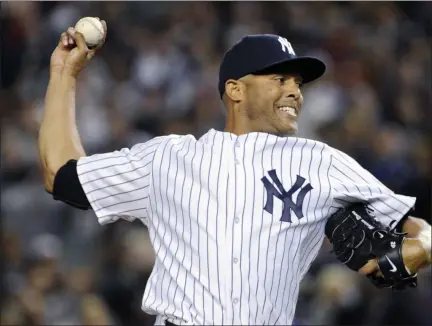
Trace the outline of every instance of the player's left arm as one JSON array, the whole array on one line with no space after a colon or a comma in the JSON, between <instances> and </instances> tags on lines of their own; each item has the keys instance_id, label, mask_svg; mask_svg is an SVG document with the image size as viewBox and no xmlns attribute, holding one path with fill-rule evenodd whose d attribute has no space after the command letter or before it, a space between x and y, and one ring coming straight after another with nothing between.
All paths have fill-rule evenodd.
<instances>
[{"instance_id":1,"label":"player's left arm","mask_svg":"<svg viewBox=\"0 0 432 326\"><path fill-rule=\"evenodd\" d=\"M432 265L431 244L432 240L431 236L432 232L431 225L424 220L423 219L411 216L407 216L398 225L401 232L406 233L408 238L405 240L405 244L402 248L402 253L405 265L407 266L410 271L417 271L422 268L425 268ZM372 261L361 269L360 272L365 275L378 271L376 261Z\"/></svg>"},{"instance_id":2,"label":"player's left arm","mask_svg":"<svg viewBox=\"0 0 432 326\"><path fill-rule=\"evenodd\" d=\"M373 209L375 218L380 222L391 229L407 233L407 237L403 243L402 248L402 254L405 266L414 274L420 269L431 265L431 227L425 220L411 216L416 198L396 194L385 186L370 173L362 167L353 159L347 155L337 150L333 150L331 158L332 163L329 173L329 177L332 189L332 195L334 202L342 207L347 207L351 204L361 202ZM374 259L360 269L360 273L366 275L379 271L377 261Z\"/></svg>"}]
</instances>

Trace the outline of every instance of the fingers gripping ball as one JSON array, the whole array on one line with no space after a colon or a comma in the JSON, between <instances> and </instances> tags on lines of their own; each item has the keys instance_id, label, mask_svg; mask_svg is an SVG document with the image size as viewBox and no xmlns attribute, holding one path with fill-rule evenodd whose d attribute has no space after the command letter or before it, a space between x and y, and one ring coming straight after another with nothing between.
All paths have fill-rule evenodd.
<instances>
[{"instance_id":1,"label":"fingers gripping ball","mask_svg":"<svg viewBox=\"0 0 432 326\"><path fill-rule=\"evenodd\" d=\"M370 275L368 276L374 285L379 288L386 287L390 287L396 290L401 290L409 286L414 287L417 285L417 274L411 275L407 270L404 264L402 254L402 244L407 234L397 232L385 226L372 216L370 210L362 204L354 204L351 206L340 210L331 216L326 224L325 233L328 238L333 245L333 249L336 256L341 262L351 269L357 271L370 260L377 259L378 265L383 276Z\"/></svg>"},{"instance_id":2,"label":"fingers gripping ball","mask_svg":"<svg viewBox=\"0 0 432 326\"><path fill-rule=\"evenodd\" d=\"M97 18L91 17L84 17L77 22L75 26L75 31L81 33L84 37L85 42L90 49L98 46L102 40L104 36L104 28L101 22Z\"/></svg>"}]
</instances>

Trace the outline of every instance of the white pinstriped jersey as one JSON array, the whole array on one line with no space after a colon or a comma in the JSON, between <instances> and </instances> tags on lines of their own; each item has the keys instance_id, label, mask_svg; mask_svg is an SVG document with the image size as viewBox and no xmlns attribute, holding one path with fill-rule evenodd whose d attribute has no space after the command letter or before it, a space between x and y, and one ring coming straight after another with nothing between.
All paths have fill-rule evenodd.
<instances>
[{"instance_id":1,"label":"white pinstriped jersey","mask_svg":"<svg viewBox=\"0 0 432 326\"><path fill-rule=\"evenodd\" d=\"M378 218L387 225L400 220L414 204L415 198L397 195L383 185L349 156L320 142L294 137L282 137L256 132L240 136L212 129L198 140L190 135L185 136L173 135L158 137L128 149L81 158L78 163L78 174L84 190L101 224L113 222L120 218L130 220L139 219L147 226L156 256L155 264L143 297L142 309L148 313L158 315L156 324L164 325L165 320L181 325L203 324L272 324L287 325L292 323L298 296L300 282L318 253L322 244L326 219L339 208L352 202L361 201L368 202Z\"/></svg>"}]
</instances>

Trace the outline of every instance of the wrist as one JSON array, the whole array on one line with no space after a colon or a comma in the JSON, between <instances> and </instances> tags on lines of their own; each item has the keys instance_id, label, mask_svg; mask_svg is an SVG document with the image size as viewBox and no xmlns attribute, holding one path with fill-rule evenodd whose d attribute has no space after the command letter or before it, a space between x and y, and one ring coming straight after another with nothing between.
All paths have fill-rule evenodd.
<instances>
[{"instance_id":1,"label":"wrist","mask_svg":"<svg viewBox=\"0 0 432 326\"><path fill-rule=\"evenodd\" d=\"M67 71L65 68L60 76L62 82L73 83L73 84L76 83L77 78L71 71Z\"/></svg>"},{"instance_id":2,"label":"wrist","mask_svg":"<svg viewBox=\"0 0 432 326\"><path fill-rule=\"evenodd\" d=\"M432 246L431 243L432 240L431 233L432 232L431 227L429 224L425 223L425 224L418 234L417 238L425 251L427 256L429 266L430 265L432 264L431 249Z\"/></svg>"},{"instance_id":3,"label":"wrist","mask_svg":"<svg viewBox=\"0 0 432 326\"><path fill-rule=\"evenodd\" d=\"M57 80L61 79L62 74L62 70L58 69L55 69L51 68L50 71L50 79L53 80Z\"/></svg>"},{"instance_id":4,"label":"wrist","mask_svg":"<svg viewBox=\"0 0 432 326\"><path fill-rule=\"evenodd\" d=\"M75 85L76 81L76 78L72 75L64 71L58 72L60 71L54 71L56 72L51 71L50 74L50 76L49 83L57 85L64 84L71 85L71 86Z\"/></svg>"},{"instance_id":5,"label":"wrist","mask_svg":"<svg viewBox=\"0 0 432 326\"><path fill-rule=\"evenodd\" d=\"M76 79L70 76L63 74L55 74L50 76L46 97L46 101L51 101L56 98L64 96L72 91L74 95L76 87Z\"/></svg>"},{"instance_id":6,"label":"wrist","mask_svg":"<svg viewBox=\"0 0 432 326\"><path fill-rule=\"evenodd\" d=\"M65 64L62 71L62 75L71 78L77 79L80 72L81 72L82 68L73 64L71 64L65 63Z\"/></svg>"}]
</instances>

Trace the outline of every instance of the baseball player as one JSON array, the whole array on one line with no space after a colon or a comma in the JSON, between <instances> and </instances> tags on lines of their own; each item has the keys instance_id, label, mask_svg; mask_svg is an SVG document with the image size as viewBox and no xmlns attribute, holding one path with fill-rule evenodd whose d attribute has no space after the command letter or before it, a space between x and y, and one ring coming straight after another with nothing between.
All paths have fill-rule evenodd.
<instances>
[{"instance_id":1,"label":"baseball player","mask_svg":"<svg viewBox=\"0 0 432 326\"><path fill-rule=\"evenodd\" d=\"M416 199L396 194L387 188L349 156L321 142L295 137L302 106L301 86L318 78L325 72L325 64L316 58L297 56L288 40L276 35L246 35L225 53L220 66L218 91L226 108L227 118L225 131L210 130L198 139L191 135L164 135L134 146L109 153L86 156L75 123L75 87L78 74L101 47L89 51L82 36L71 28L63 34L51 57L51 74L46 96L45 116L40 130L39 147L46 189L56 199L82 209L92 209L101 225L121 219L142 221L148 229L156 257L155 264L143 295L142 310L156 316L156 325L194 325L216 324L223 325L292 324L301 281L320 250L324 237L328 237L338 258L350 268L368 276L376 286L400 289L416 285L418 269L431 265L430 225L410 215Z\"/></svg>"}]
</instances>

